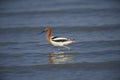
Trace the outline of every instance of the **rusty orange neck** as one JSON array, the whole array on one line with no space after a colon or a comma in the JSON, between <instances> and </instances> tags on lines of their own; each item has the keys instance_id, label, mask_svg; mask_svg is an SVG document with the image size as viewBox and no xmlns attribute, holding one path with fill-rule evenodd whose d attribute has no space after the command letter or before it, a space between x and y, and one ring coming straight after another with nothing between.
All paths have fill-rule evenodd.
<instances>
[{"instance_id":1,"label":"rusty orange neck","mask_svg":"<svg viewBox=\"0 0 120 80\"><path fill-rule=\"evenodd\" d=\"M48 30L46 33L46 39L50 44L50 42L51 30Z\"/></svg>"}]
</instances>

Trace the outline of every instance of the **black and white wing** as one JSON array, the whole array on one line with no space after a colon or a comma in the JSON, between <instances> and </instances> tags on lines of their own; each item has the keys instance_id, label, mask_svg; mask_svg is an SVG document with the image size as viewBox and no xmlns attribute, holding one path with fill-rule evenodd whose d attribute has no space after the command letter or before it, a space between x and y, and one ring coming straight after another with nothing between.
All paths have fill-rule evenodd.
<instances>
[{"instance_id":1,"label":"black and white wing","mask_svg":"<svg viewBox=\"0 0 120 80\"><path fill-rule=\"evenodd\" d=\"M57 36L52 36L51 39L52 41L59 42L64 42L68 41L68 39L63 37Z\"/></svg>"}]
</instances>

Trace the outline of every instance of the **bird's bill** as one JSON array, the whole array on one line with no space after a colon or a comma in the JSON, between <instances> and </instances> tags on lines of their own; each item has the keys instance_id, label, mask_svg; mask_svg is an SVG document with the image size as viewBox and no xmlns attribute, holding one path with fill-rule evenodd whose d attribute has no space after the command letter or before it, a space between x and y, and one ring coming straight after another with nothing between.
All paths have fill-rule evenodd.
<instances>
[{"instance_id":1,"label":"bird's bill","mask_svg":"<svg viewBox=\"0 0 120 80\"><path fill-rule=\"evenodd\" d=\"M40 34L44 33L46 31L42 31Z\"/></svg>"}]
</instances>

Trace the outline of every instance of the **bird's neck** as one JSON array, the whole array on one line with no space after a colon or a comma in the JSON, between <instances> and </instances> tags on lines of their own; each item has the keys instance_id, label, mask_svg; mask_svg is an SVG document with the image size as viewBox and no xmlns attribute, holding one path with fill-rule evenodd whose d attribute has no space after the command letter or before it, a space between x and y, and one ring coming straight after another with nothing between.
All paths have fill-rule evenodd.
<instances>
[{"instance_id":1,"label":"bird's neck","mask_svg":"<svg viewBox=\"0 0 120 80\"><path fill-rule=\"evenodd\" d=\"M46 35L46 39L50 44L50 41L51 31L48 31Z\"/></svg>"}]
</instances>

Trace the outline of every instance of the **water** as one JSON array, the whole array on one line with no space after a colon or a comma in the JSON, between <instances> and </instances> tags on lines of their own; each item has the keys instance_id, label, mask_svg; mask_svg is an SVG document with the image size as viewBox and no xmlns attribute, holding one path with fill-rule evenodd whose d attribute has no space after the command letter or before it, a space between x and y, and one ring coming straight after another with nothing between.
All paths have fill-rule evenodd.
<instances>
[{"instance_id":1,"label":"water","mask_svg":"<svg viewBox=\"0 0 120 80\"><path fill-rule=\"evenodd\" d=\"M85 0L62 0L58 1L54 0L49 1L39 0L34 1L34 0L5 0L0 2L0 80L120 80L120 22L120 9L118 0L89 0L91 1ZM61 51L57 51L57 48L50 45L46 42L45 37L45 33L40 36L40 32L43 31L45 26L50 26L53 31L52 35L57 35L75 39L77 42L68 46L73 50L69 51L65 48L61 48Z\"/></svg>"}]
</instances>

